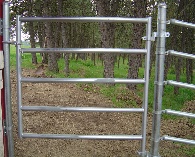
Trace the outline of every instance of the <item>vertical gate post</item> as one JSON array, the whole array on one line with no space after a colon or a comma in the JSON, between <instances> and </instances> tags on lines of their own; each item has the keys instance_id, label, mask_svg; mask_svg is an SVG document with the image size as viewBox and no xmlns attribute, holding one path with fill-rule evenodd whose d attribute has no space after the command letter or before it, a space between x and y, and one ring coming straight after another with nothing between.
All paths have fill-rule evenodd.
<instances>
[{"instance_id":1,"label":"vertical gate post","mask_svg":"<svg viewBox=\"0 0 195 157\"><path fill-rule=\"evenodd\" d=\"M141 144L141 152L139 152L140 156L141 157L146 157L148 153L146 150L146 136L147 124L147 120L148 104L148 96L147 92L148 94L149 83L150 82L146 81L146 83L144 87L144 103L143 101L144 114L142 116L142 130L143 140ZM151 43L151 38L152 22L152 18L150 17L149 16L148 21L146 28L146 44L147 54L145 56L145 75L144 73L145 80L150 80L149 79L149 75L150 59Z\"/></svg>"},{"instance_id":2,"label":"vertical gate post","mask_svg":"<svg viewBox=\"0 0 195 157\"><path fill-rule=\"evenodd\" d=\"M20 108L22 105L22 86L21 81L20 81L22 76L21 65L21 51L20 53L21 47L21 24L20 17L22 16L18 15L16 17L16 45L17 43L16 48L16 59L17 75L17 96L18 112L18 134L19 138L22 138L23 127L22 118L22 112Z\"/></svg>"},{"instance_id":3,"label":"vertical gate post","mask_svg":"<svg viewBox=\"0 0 195 157\"><path fill-rule=\"evenodd\" d=\"M1 115L0 119L1 123L0 130L0 156L8 157L7 156L7 139L4 133L4 122L6 118L5 113L5 98L4 100L5 92L3 80L4 65L3 48L3 17L3 1L5 0L0 0L0 117Z\"/></svg>"},{"instance_id":4,"label":"vertical gate post","mask_svg":"<svg viewBox=\"0 0 195 157\"><path fill-rule=\"evenodd\" d=\"M153 157L160 157L159 152L160 132L161 123L162 105L162 98L164 82L164 68L165 52L165 48L166 28L166 4L164 3L160 3L158 6L158 13L157 32L157 38L156 55L156 59L155 76L155 80L154 85L155 83L154 94L154 106L153 117L152 132L151 145L150 156Z\"/></svg>"},{"instance_id":5,"label":"vertical gate post","mask_svg":"<svg viewBox=\"0 0 195 157\"><path fill-rule=\"evenodd\" d=\"M11 90L10 71L10 47L9 43L10 39L10 27L9 12L9 0L5 0L3 4L3 39L4 45L3 43L4 59L5 59L4 66L4 76L5 94L5 99L6 119L5 132L6 130L8 149L8 156L10 157L14 157L14 147L13 143L12 122L12 118L11 99Z\"/></svg>"}]
</instances>

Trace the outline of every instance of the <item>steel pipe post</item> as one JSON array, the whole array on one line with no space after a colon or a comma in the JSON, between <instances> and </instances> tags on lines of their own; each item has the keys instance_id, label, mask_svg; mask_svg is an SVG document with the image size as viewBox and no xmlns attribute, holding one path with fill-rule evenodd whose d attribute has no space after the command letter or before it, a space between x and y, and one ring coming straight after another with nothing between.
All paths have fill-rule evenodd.
<instances>
[{"instance_id":1,"label":"steel pipe post","mask_svg":"<svg viewBox=\"0 0 195 157\"><path fill-rule=\"evenodd\" d=\"M164 70L165 50L165 45L166 21L166 7L167 7L165 3L160 3L158 6L158 14L157 33L157 40L156 53L156 57L155 80L154 99L154 105L153 118L152 131L151 148L150 153L151 157L157 157L159 156L159 152L160 132L161 123L162 103L162 98L164 82Z\"/></svg>"},{"instance_id":2,"label":"steel pipe post","mask_svg":"<svg viewBox=\"0 0 195 157\"><path fill-rule=\"evenodd\" d=\"M6 117L6 130L8 145L8 156L10 157L14 157L14 150L13 137L12 120L12 115L11 98L11 89L10 72L10 44L5 42L10 41L10 30L9 9L9 1L5 1L3 4L3 40L5 43L3 44L4 56L5 61L4 64L4 77L5 91Z\"/></svg>"},{"instance_id":3,"label":"steel pipe post","mask_svg":"<svg viewBox=\"0 0 195 157\"><path fill-rule=\"evenodd\" d=\"M17 36L16 41L16 60L17 76L17 96L18 112L18 133L20 138L22 138L22 133L23 129L22 122L22 113L21 109L22 105L22 90L21 79L22 75L21 66L21 54L20 49L21 51L21 21L19 20L20 16L18 15L17 14L16 21L16 32Z\"/></svg>"},{"instance_id":4,"label":"steel pipe post","mask_svg":"<svg viewBox=\"0 0 195 157\"><path fill-rule=\"evenodd\" d=\"M146 138L147 124L147 120L148 104L148 97L149 81L149 76L150 62L150 58L151 42L151 36L152 22L152 18L150 17L149 16L146 31L146 46L147 52L145 56L145 72L144 76L145 80L144 89L144 93L143 104L142 108L144 109L144 113L142 115L142 133L143 139L141 143L141 151L139 153L140 156L143 157L147 156L146 148Z\"/></svg>"},{"instance_id":5,"label":"steel pipe post","mask_svg":"<svg viewBox=\"0 0 195 157\"><path fill-rule=\"evenodd\" d=\"M5 98L5 91L3 79L4 77L4 61L3 44L3 23L2 25L3 17L3 4L4 0L0 0L0 103L1 107L0 110L1 118L0 137L0 156L8 157L7 141L7 137L4 132L4 130L3 128L5 123L4 123L6 119Z\"/></svg>"}]
</instances>

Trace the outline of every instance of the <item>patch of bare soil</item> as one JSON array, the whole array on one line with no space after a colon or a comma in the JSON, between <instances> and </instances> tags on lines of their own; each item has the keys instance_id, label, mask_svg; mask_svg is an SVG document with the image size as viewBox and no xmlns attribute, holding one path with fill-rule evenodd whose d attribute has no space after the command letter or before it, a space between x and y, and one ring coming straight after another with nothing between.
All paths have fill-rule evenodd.
<instances>
[{"instance_id":1,"label":"patch of bare soil","mask_svg":"<svg viewBox=\"0 0 195 157\"><path fill-rule=\"evenodd\" d=\"M83 112L79 113L75 112L37 112L23 111L23 123L24 132L32 133L36 133L83 134L93 134L91 135L99 134L103 135L108 134L141 134L141 114L127 113L113 113ZM132 157L137 156L140 148L140 141L130 141L98 140L78 140L46 139L19 139L17 135L18 134L17 121L16 80L16 75L14 70L11 74L12 82L12 94L13 116L13 128L15 151L15 156L18 157ZM113 107L113 103L107 98L106 98L97 92L89 92L84 90L73 84L63 84L61 83L57 84L49 83L41 84L23 83L22 88L22 100L24 106L57 106L100 107ZM178 119L176 120L167 120L162 122L162 135L167 134L174 136L186 137L190 137L191 139L195 139L195 125L191 124L189 119ZM187 153L180 151L181 145L170 142L161 142L161 156L176 156L185 157ZM152 121L151 114L148 115L148 131L147 135L149 139L151 135ZM23 70L23 76L33 76L34 71L30 70ZM148 140L146 149L150 150L150 140ZM189 146L185 146L187 149Z\"/></svg>"}]
</instances>

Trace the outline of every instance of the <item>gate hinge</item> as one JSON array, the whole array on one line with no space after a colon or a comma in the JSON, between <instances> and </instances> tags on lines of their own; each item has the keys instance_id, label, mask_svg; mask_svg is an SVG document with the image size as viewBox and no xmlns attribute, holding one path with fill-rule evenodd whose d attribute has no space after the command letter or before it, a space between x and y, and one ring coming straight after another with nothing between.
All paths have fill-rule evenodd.
<instances>
[{"instance_id":1,"label":"gate hinge","mask_svg":"<svg viewBox=\"0 0 195 157\"><path fill-rule=\"evenodd\" d=\"M4 35L3 34L3 20L4 19L0 18L0 36Z\"/></svg>"},{"instance_id":2,"label":"gate hinge","mask_svg":"<svg viewBox=\"0 0 195 157\"><path fill-rule=\"evenodd\" d=\"M1 71L4 67L4 60L3 51L0 51L0 69Z\"/></svg>"},{"instance_id":3,"label":"gate hinge","mask_svg":"<svg viewBox=\"0 0 195 157\"><path fill-rule=\"evenodd\" d=\"M2 75L3 71L1 69L0 72L0 91L3 87L3 76Z\"/></svg>"},{"instance_id":4,"label":"gate hinge","mask_svg":"<svg viewBox=\"0 0 195 157\"><path fill-rule=\"evenodd\" d=\"M3 122L3 132L5 136L7 133L6 125L6 121L4 119Z\"/></svg>"},{"instance_id":5,"label":"gate hinge","mask_svg":"<svg viewBox=\"0 0 195 157\"><path fill-rule=\"evenodd\" d=\"M3 73L2 69L4 68L4 62L3 51L0 51L0 89L4 88L3 87L3 78L2 73Z\"/></svg>"},{"instance_id":6,"label":"gate hinge","mask_svg":"<svg viewBox=\"0 0 195 157\"><path fill-rule=\"evenodd\" d=\"M155 41L155 38L158 37L169 37L170 35L170 33L169 32L165 32L159 35L158 34L157 32L153 32L151 37L151 41ZM147 40L146 36L145 36L141 38L144 40Z\"/></svg>"}]
</instances>

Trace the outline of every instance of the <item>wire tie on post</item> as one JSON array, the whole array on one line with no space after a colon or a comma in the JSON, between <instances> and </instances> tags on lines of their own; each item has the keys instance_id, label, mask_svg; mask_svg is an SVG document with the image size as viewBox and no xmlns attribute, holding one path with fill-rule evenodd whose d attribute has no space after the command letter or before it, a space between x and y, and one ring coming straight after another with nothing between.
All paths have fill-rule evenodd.
<instances>
[{"instance_id":1,"label":"wire tie on post","mask_svg":"<svg viewBox=\"0 0 195 157\"><path fill-rule=\"evenodd\" d=\"M162 114L162 110L160 111L153 111L153 114L157 115L161 115Z\"/></svg>"},{"instance_id":2,"label":"wire tie on post","mask_svg":"<svg viewBox=\"0 0 195 157\"><path fill-rule=\"evenodd\" d=\"M164 86L164 83L165 82L161 83L157 81L156 82L155 80L154 85Z\"/></svg>"},{"instance_id":3,"label":"wire tie on post","mask_svg":"<svg viewBox=\"0 0 195 157\"><path fill-rule=\"evenodd\" d=\"M154 54L159 55L165 55L165 51L156 51L156 53Z\"/></svg>"}]
</instances>

